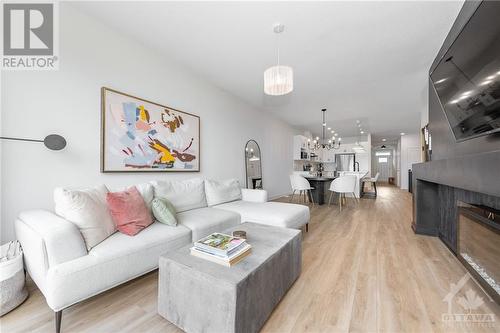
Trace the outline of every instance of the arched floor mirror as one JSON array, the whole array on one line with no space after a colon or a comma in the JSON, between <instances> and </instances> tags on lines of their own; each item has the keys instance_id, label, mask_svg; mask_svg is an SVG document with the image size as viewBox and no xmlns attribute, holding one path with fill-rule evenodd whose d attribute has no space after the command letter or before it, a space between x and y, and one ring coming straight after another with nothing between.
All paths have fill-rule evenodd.
<instances>
[{"instance_id":1,"label":"arched floor mirror","mask_svg":"<svg viewBox=\"0 0 500 333\"><path fill-rule=\"evenodd\" d=\"M262 171L261 158L261 153L260 148L258 144L255 140L250 140L246 143L245 150L245 156L246 178L246 188L253 189L262 189L263 187Z\"/></svg>"}]
</instances>

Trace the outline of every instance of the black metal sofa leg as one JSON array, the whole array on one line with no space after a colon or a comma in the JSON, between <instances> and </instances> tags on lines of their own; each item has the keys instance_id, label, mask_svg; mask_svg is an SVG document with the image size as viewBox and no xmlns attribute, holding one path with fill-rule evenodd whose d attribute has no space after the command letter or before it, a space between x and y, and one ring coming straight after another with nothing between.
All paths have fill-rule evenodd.
<instances>
[{"instance_id":1,"label":"black metal sofa leg","mask_svg":"<svg viewBox=\"0 0 500 333\"><path fill-rule=\"evenodd\" d=\"M55 312L55 329L56 333L60 333L61 329L62 311L62 310Z\"/></svg>"}]
</instances>

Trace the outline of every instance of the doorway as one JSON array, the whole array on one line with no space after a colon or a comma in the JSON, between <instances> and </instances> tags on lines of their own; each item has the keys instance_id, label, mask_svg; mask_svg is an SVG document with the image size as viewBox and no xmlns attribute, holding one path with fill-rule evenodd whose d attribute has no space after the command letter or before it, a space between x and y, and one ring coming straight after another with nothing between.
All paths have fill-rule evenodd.
<instances>
[{"instance_id":1,"label":"doorway","mask_svg":"<svg viewBox=\"0 0 500 333\"><path fill-rule=\"evenodd\" d=\"M374 173L379 173L379 180L384 182L388 182L389 177L393 177L394 173L393 155L393 151L390 149L380 149L375 151L373 158L374 158L373 164L374 168Z\"/></svg>"}]
</instances>

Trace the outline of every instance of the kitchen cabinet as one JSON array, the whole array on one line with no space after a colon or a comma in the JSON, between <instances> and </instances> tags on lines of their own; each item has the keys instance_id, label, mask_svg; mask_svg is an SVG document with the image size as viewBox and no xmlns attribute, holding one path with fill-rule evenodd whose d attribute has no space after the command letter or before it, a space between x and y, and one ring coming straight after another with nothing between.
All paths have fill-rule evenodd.
<instances>
[{"instance_id":1,"label":"kitchen cabinet","mask_svg":"<svg viewBox=\"0 0 500 333\"><path fill-rule=\"evenodd\" d=\"M293 159L296 160L309 160L310 158L310 152L308 146L308 138L302 135L295 135L293 138ZM306 155L303 154L305 153Z\"/></svg>"}]
</instances>

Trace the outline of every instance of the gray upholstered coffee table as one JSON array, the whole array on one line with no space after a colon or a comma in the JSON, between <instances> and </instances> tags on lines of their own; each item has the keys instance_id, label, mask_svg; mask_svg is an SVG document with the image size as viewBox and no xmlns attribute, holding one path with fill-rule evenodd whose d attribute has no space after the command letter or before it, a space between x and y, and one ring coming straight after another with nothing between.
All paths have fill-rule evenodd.
<instances>
[{"instance_id":1,"label":"gray upholstered coffee table","mask_svg":"<svg viewBox=\"0 0 500 333\"><path fill-rule=\"evenodd\" d=\"M283 296L300 274L301 268L301 234L299 230L275 227L253 223L245 223L222 232L229 234L234 230L246 230L248 243L252 245L252 253L237 264L230 268L189 255L191 245L170 252L161 256L159 263L159 284L158 311L160 315L187 332L258 332Z\"/></svg>"}]
</instances>

